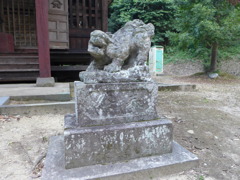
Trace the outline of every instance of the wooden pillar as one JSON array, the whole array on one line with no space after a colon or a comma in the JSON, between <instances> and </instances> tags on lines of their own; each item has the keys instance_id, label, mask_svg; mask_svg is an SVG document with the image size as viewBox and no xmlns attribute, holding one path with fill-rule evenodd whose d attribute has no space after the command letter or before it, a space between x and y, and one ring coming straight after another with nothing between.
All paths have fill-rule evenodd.
<instances>
[{"instance_id":1,"label":"wooden pillar","mask_svg":"<svg viewBox=\"0 0 240 180\"><path fill-rule=\"evenodd\" d=\"M49 41L48 26L48 0L35 0L36 14L36 23L37 35L38 47L39 65L40 73L40 77L43 78L51 77L50 55Z\"/></svg>"},{"instance_id":2,"label":"wooden pillar","mask_svg":"<svg viewBox=\"0 0 240 180\"><path fill-rule=\"evenodd\" d=\"M108 0L102 0L102 30L106 32L108 31L108 4L109 4Z\"/></svg>"}]
</instances>

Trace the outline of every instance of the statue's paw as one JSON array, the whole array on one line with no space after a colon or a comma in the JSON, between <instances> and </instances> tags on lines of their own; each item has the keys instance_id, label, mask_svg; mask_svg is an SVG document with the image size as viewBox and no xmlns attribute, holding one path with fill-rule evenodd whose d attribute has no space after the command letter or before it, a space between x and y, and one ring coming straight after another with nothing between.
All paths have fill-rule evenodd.
<instances>
[{"instance_id":1,"label":"statue's paw","mask_svg":"<svg viewBox=\"0 0 240 180\"><path fill-rule=\"evenodd\" d=\"M104 71L111 72L109 73L117 72L121 70L121 67L114 64L110 64L104 67Z\"/></svg>"}]
</instances>

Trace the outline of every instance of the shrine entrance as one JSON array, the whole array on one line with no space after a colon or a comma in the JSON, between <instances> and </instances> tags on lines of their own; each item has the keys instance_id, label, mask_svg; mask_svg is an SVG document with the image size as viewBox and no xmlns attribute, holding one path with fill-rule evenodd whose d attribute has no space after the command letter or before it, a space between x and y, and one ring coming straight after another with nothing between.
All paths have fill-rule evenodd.
<instances>
[{"instance_id":1,"label":"shrine entrance","mask_svg":"<svg viewBox=\"0 0 240 180\"><path fill-rule=\"evenodd\" d=\"M0 32L6 33L12 35L14 40L14 48L16 49L27 48L37 48L36 25L35 3L35 1L33 0L0 0Z\"/></svg>"},{"instance_id":2,"label":"shrine entrance","mask_svg":"<svg viewBox=\"0 0 240 180\"><path fill-rule=\"evenodd\" d=\"M104 0L69 0L69 35L70 49L73 51L85 51L87 50L88 42L90 37L90 33L94 30L97 29L105 31L107 31L107 21L108 5L108 1Z\"/></svg>"}]
</instances>

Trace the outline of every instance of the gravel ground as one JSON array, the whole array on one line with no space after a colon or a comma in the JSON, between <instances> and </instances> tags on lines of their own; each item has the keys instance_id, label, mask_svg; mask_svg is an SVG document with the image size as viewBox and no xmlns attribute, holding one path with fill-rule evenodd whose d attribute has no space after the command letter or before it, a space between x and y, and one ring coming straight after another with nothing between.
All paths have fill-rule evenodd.
<instances>
[{"instance_id":1,"label":"gravel ground","mask_svg":"<svg viewBox=\"0 0 240 180\"><path fill-rule=\"evenodd\" d=\"M44 156L46 152L48 144L48 138L53 135L62 134L63 132L63 115L57 115L49 114L48 115L25 117L15 116L0 116L0 160L0 180L28 180L40 176L38 169L41 169L41 160ZM33 167L38 164L38 167L35 168ZM40 162L40 164L37 163Z\"/></svg>"},{"instance_id":2,"label":"gravel ground","mask_svg":"<svg viewBox=\"0 0 240 180\"><path fill-rule=\"evenodd\" d=\"M171 119L174 125L174 139L186 148L197 155L200 159L200 166L194 170L183 173L185 174L187 179L207 179L240 180L240 88L239 79L232 80L228 79L221 79L221 78L214 80L204 77L191 77L173 78L159 77L156 81L166 83L193 83L197 85L197 90L188 92L178 91L173 92L169 91L159 92L159 104L158 108L159 112L168 118Z\"/></svg>"}]
</instances>

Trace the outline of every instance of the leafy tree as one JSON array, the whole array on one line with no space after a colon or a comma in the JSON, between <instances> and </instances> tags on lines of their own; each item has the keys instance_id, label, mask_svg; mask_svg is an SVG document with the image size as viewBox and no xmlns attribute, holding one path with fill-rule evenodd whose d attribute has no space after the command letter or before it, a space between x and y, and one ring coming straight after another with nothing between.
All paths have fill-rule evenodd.
<instances>
[{"instance_id":1,"label":"leafy tree","mask_svg":"<svg viewBox=\"0 0 240 180\"><path fill-rule=\"evenodd\" d=\"M109 27L109 31L114 32L124 25L125 23L134 19L140 19L146 23L152 23L155 27L155 35L154 40L153 40L155 44L161 44L163 45L167 43L166 31L170 30L173 28L173 24L171 23L173 20L174 8L173 0L118 0L114 0L111 6L110 7Z\"/></svg>"},{"instance_id":2,"label":"leafy tree","mask_svg":"<svg viewBox=\"0 0 240 180\"><path fill-rule=\"evenodd\" d=\"M175 26L178 33L169 32L170 39L182 49L194 49L198 52L203 52L202 49L207 48L211 54L210 61L208 61L210 65L208 71L212 72L216 70L218 50L219 46L223 46L235 39L240 37L240 19L239 6L237 6L237 3L229 3L229 1L234 1L232 0L176 0L176 4L179 8L176 15L176 19Z\"/></svg>"}]
</instances>

